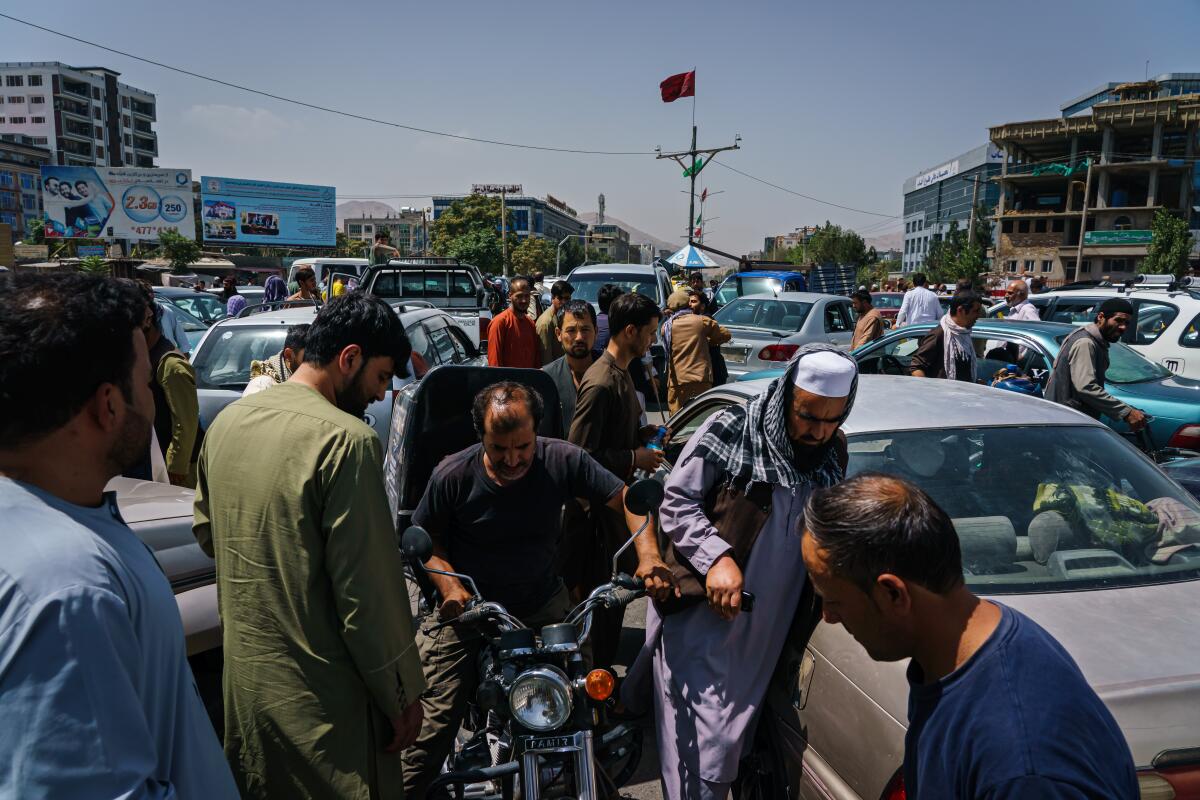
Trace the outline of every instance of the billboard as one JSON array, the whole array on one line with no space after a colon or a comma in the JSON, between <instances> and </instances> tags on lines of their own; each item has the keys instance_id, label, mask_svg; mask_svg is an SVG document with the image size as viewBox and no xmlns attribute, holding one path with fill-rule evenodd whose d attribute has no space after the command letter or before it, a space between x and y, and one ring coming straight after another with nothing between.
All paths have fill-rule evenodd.
<instances>
[{"instance_id":1,"label":"billboard","mask_svg":"<svg viewBox=\"0 0 1200 800\"><path fill-rule=\"evenodd\" d=\"M204 241L218 243L240 243L274 245L334 246L336 242L336 192L334 187L202 176L201 217Z\"/></svg>"},{"instance_id":2,"label":"billboard","mask_svg":"<svg viewBox=\"0 0 1200 800\"><path fill-rule=\"evenodd\" d=\"M111 238L135 241L156 241L162 230L174 230L187 237L195 238L191 170L89 166L41 166L41 180L46 238Z\"/></svg>"}]
</instances>

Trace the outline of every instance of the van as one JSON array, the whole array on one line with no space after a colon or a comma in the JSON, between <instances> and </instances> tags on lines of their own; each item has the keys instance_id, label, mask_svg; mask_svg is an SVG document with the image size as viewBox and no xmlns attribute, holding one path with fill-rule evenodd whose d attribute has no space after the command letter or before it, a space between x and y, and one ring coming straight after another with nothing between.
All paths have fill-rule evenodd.
<instances>
[{"instance_id":1,"label":"van","mask_svg":"<svg viewBox=\"0 0 1200 800\"><path fill-rule=\"evenodd\" d=\"M313 269L319 285L326 286L326 278L329 273L335 273L359 279L369 264L367 259L359 258L307 257L295 260L289 268L287 279L287 283L290 288L295 282L295 272L303 267L309 267Z\"/></svg>"},{"instance_id":2,"label":"van","mask_svg":"<svg viewBox=\"0 0 1200 800\"><path fill-rule=\"evenodd\" d=\"M481 333L486 331L486 323L492 317L488 307L489 291L478 269L474 266L449 258L427 257L392 259L387 264L371 266L365 269L360 280L360 288L370 294L392 301L396 300L421 302L450 313L478 347Z\"/></svg>"}]
</instances>

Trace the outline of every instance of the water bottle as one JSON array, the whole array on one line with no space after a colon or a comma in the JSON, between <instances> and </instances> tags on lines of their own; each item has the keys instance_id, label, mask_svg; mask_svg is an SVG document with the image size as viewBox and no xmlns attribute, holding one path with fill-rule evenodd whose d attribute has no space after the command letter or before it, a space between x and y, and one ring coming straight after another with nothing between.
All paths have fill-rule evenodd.
<instances>
[{"instance_id":1,"label":"water bottle","mask_svg":"<svg viewBox=\"0 0 1200 800\"><path fill-rule=\"evenodd\" d=\"M651 441L646 445L647 449L662 452L667 432L667 428L664 426L659 426L655 435Z\"/></svg>"}]
</instances>

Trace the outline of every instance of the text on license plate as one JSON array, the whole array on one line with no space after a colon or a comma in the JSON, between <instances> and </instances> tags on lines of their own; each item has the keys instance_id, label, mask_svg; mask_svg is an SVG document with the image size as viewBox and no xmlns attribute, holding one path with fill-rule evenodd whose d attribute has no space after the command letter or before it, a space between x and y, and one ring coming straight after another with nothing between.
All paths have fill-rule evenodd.
<instances>
[{"instance_id":1,"label":"text on license plate","mask_svg":"<svg viewBox=\"0 0 1200 800\"><path fill-rule=\"evenodd\" d=\"M566 748L574 746L573 738L568 736L552 736L548 737L531 737L527 739L527 749L532 750L548 750Z\"/></svg>"},{"instance_id":2,"label":"text on license plate","mask_svg":"<svg viewBox=\"0 0 1200 800\"><path fill-rule=\"evenodd\" d=\"M721 353L727 362L744 363L747 359L748 349L743 347L721 347Z\"/></svg>"}]
</instances>

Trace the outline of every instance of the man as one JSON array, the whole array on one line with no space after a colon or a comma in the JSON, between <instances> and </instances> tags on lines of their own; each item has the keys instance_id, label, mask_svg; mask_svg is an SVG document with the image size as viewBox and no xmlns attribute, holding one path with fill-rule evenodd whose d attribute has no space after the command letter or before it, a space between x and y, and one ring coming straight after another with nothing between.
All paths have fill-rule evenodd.
<instances>
[{"instance_id":1,"label":"man","mask_svg":"<svg viewBox=\"0 0 1200 800\"><path fill-rule=\"evenodd\" d=\"M218 296L223 303L227 303L233 296L238 295L236 284L236 277L233 273L229 273L222 278L222 291Z\"/></svg>"},{"instance_id":2,"label":"man","mask_svg":"<svg viewBox=\"0 0 1200 800\"><path fill-rule=\"evenodd\" d=\"M663 555L679 582L682 598L675 602L657 602L647 611L646 644L631 670L622 699L636 708L648 669L652 673L654 705L664 796L668 800L724 800L734 780L799 603L805 574L796 530L809 492L842 480L846 462L846 443L839 429L853 406L858 374L854 359L829 345L808 345L800 349L781 377L747 405L730 408L707 420L689 440L667 482L659 523L672 545ZM754 614L740 614L742 590L751 590L757 599Z\"/></svg>"},{"instance_id":3,"label":"man","mask_svg":"<svg viewBox=\"0 0 1200 800\"><path fill-rule=\"evenodd\" d=\"M173 345L186 357L190 354L191 347L183 321L173 304L166 300L156 299L155 301L159 308L160 324L163 336L170 340Z\"/></svg>"},{"instance_id":4,"label":"man","mask_svg":"<svg viewBox=\"0 0 1200 800\"><path fill-rule=\"evenodd\" d=\"M940 378L972 382L976 381L976 353L970 330L983 313L981 297L973 292L960 292L953 296L946 314L934 328L925 336L912 357L910 364L910 374L914 377Z\"/></svg>"},{"instance_id":5,"label":"man","mask_svg":"<svg viewBox=\"0 0 1200 800\"><path fill-rule=\"evenodd\" d=\"M1047 291L1046 281L1040 276L1032 279L1029 284L1029 289L1031 294L1036 295L1044 293Z\"/></svg>"},{"instance_id":6,"label":"man","mask_svg":"<svg viewBox=\"0 0 1200 800\"><path fill-rule=\"evenodd\" d=\"M706 287L701 272L692 272L689 278L689 289L700 292L704 300L705 306L704 313L710 313L713 295L710 290Z\"/></svg>"},{"instance_id":7,"label":"man","mask_svg":"<svg viewBox=\"0 0 1200 800\"><path fill-rule=\"evenodd\" d=\"M596 333L595 312L590 303L583 301L572 301L564 306L558 331L560 347L564 352L563 356L542 368L554 380L558 393L565 431L569 431L575 412L579 390L585 374L594 362L593 349Z\"/></svg>"},{"instance_id":8,"label":"man","mask_svg":"<svg viewBox=\"0 0 1200 800\"><path fill-rule=\"evenodd\" d=\"M299 290L286 299L290 301L298 300L313 301L318 305L323 304L315 273L312 267L305 266L295 271L295 278Z\"/></svg>"},{"instance_id":9,"label":"man","mask_svg":"<svg viewBox=\"0 0 1200 800\"><path fill-rule=\"evenodd\" d=\"M860 289L851 295L851 303L857 317L851 344L851 350L878 339L882 337L884 329L882 316L873 306L873 300L869 291Z\"/></svg>"},{"instance_id":10,"label":"man","mask_svg":"<svg viewBox=\"0 0 1200 800\"><path fill-rule=\"evenodd\" d=\"M684 404L713 386L713 365L710 353L713 348L731 340L733 334L709 317L695 312L695 308L705 303L705 297L702 290L694 288L688 291L675 291L668 299L668 310L673 313L662 325L662 337L666 353L668 407L671 414L676 413Z\"/></svg>"},{"instance_id":11,"label":"man","mask_svg":"<svg viewBox=\"0 0 1200 800\"><path fill-rule=\"evenodd\" d=\"M1110 343L1119 341L1127 328L1133 313L1133 306L1126 298L1114 297L1106 300L1100 305L1094 322L1070 334L1062 345L1045 390L1045 398L1075 409L1097 419L1103 415L1115 420L1124 420L1134 432L1139 431L1149 422L1145 413L1122 402L1111 395L1104 388L1109 359Z\"/></svg>"},{"instance_id":12,"label":"man","mask_svg":"<svg viewBox=\"0 0 1200 800\"><path fill-rule=\"evenodd\" d=\"M152 373L151 389L155 408L153 426L166 466L170 481L173 485L191 488L195 486L195 466L198 458L199 408L194 369L188 360L161 331L161 306L155 302L153 291L149 284L143 281L138 283L142 296L140 308L144 309L142 329L149 354Z\"/></svg>"},{"instance_id":13,"label":"man","mask_svg":"<svg viewBox=\"0 0 1200 800\"><path fill-rule=\"evenodd\" d=\"M371 265L383 265L388 263L390 259L399 258L400 254L399 250L389 244L390 236L387 230L377 230L374 236L374 241L369 254Z\"/></svg>"},{"instance_id":14,"label":"man","mask_svg":"<svg viewBox=\"0 0 1200 800\"><path fill-rule=\"evenodd\" d=\"M913 288L905 293L900 310L897 315L897 327L909 324L920 324L938 321L942 314L940 305L936 294L927 288L927 277L922 273L915 273L912 278Z\"/></svg>"},{"instance_id":15,"label":"man","mask_svg":"<svg viewBox=\"0 0 1200 800\"><path fill-rule=\"evenodd\" d=\"M131 282L80 274L42 276L21 273L0 276L0 514L5 532L0 564L0 797L160 797L237 798L237 792L188 665L184 634L172 589L152 553L122 520L114 493L103 491L109 480L141 461L149 449L154 408L148 352L141 327L145 317L144 299Z\"/></svg>"},{"instance_id":16,"label":"man","mask_svg":"<svg viewBox=\"0 0 1200 800\"><path fill-rule=\"evenodd\" d=\"M1005 297L1009 309L1005 314L1005 319L1012 320L1041 321L1040 316L1036 307L1028 301L1030 290L1029 286L1022 280L1011 280L1006 288Z\"/></svg>"},{"instance_id":17,"label":"man","mask_svg":"<svg viewBox=\"0 0 1200 800\"><path fill-rule=\"evenodd\" d=\"M624 293L621 288L613 284L604 284L597 292L597 306L599 310L597 317L597 335L595 345L596 358L607 348L610 334L608 316L612 301Z\"/></svg>"},{"instance_id":18,"label":"man","mask_svg":"<svg viewBox=\"0 0 1200 800\"><path fill-rule=\"evenodd\" d=\"M194 292L201 293L206 291L206 281L200 280L193 286Z\"/></svg>"},{"instance_id":19,"label":"man","mask_svg":"<svg viewBox=\"0 0 1200 800\"><path fill-rule=\"evenodd\" d=\"M412 519L428 531L435 544L429 567L470 575L485 600L496 601L534 630L564 620L571 602L556 569L561 509L565 501L578 497L623 516L626 538L645 521L623 508L624 484L579 448L563 441L536 436L543 410L539 393L514 382L498 382L477 393L471 415L482 442L446 458L437 467ZM422 697L424 721L416 744L404 754L404 790L408 797L423 798L447 755L478 682L477 661L482 639L477 630L446 627L434 632L421 631L418 638L428 689ZM659 555L653 525L634 541L639 556L636 575L646 580L649 593L665 598L673 594L671 578ZM472 596L455 577L430 575L440 597L438 620L447 621L459 616Z\"/></svg>"},{"instance_id":20,"label":"man","mask_svg":"<svg viewBox=\"0 0 1200 800\"><path fill-rule=\"evenodd\" d=\"M536 369L542 365L535 324L528 318L527 313L531 300L531 288L528 279L519 276L510 282L510 306L491 320L488 330L488 365Z\"/></svg>"},{"instance_id":21,"label":"man","mask_svg":"<svg viewBox=\"0 0 1200 800\"><path fill-rule=\"evenodd\" d=\"M804 514L803 561L823 604L824 621L843 625L875 661L889 662L912 658L907 670L909 694L904 761L904 787L908 796L931 800L1022 800L1026 798L1103 799L1140 797L1132 756L1120 728L1065 649L1046 631L1017 610L977 597L965 586L958 535L948 515L914 484L889 476L868 473L811 494Z\"/></svg>"},{"instance_id":22,"label":"man","mask_svg":"<svg viewBox=\"0 0 1200 800\"><path fill-rule=\"evenodd\" d=\"M202 449L193 528L201 547L215 558L224 651L225 749L243 798L400 797L402 781L399 751L413 743L420 727L422 675L395 528L384 489L380 442L361 417L370 401L385 398L395 373L404 376L411 348L398 317L383 300L359 293L348 293L321 308L306 334L304 362L286 383L229 404L213 422Z\"/></svg>"},{"instance_id":23,"label":"man","mask_svg":"<svg viewBox=\"0 0 1200 800\"><path fill-rule=\"evenodd\" d=\"M539 342L540 356L542 364L548 364L563 356L564 352L558 338L558 320L564 307L570 302L574 290L570 283L564 280L554 281L550 289L551 303L536 321L535 329Z\"/></svg>"},{"instance_id":24,"label":"man","mask_svg":"<svg viewBox=\"0 0 1200 800\"><path fill-rule=\"evenodd\" d=\"M243 393L243 397L251 395L288 380L304 361L305 346L304 341L309 324L297 324L289 327L286 333L283 348L279 353L265 360L251 360L250 379Z\"/></svg>"}]
</instances>

